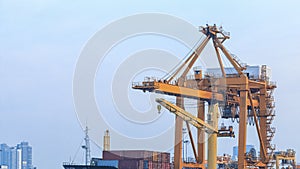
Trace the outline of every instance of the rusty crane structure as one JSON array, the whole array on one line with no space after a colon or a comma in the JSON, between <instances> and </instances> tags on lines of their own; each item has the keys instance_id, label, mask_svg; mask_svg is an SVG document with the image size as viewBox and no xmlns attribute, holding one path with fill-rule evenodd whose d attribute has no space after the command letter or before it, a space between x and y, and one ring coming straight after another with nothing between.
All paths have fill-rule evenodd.
<instances>
[{"instance_id":1,"label":"rusty crane structure","mask_svg":"<svg viewBox=\"0 0 300 169\"><path fill-rule=\"evenodd\" d=\"M172 112L176 114L175 125L174 165L174 169L191 168L205 168L206 153L205 142L205 135L203 131L211 133L215 133L217 137L233 137L232 127L226 128L219 128L211 123L211 115L216 116L217 111L210 111L210 116L206 117L205 114L207 105L212 108L218 106L221 111L221 118L235 118L239 120L238 129L238 169L242 169L254 166L258 168L270 168L274 164L273 159L273 152L275 148L271 143L275 130L271 125L275 115L274 110L274 104L273 91L277 86L269 80L263 65L260 77L252 77L245 73L247 66L244 65L224 47L223 43L230 38L229 33L225 32L222 28L215 25L207 25L199 29L205 35L205 39L193 51L171 75L164 79L156 80L146 80L140 83L133 83L132 88L140 90L174 96L176 97L176 106L162 99L157 99L158 102ZM212 42L220 68L221 76L205 75L202 70L194 70L193 78L188 78L188 74L193 68L196 61L201 57L201 53L208 44L210 40ZM248 157L246 151L248 118L253 118L259 140L260 146L260 156L254 159ZM182 129L184 120L186 123L196 163L187 163L182 160ZM185 110L184 99L189 98L197 100L197 116L189 116ZM236 73L230 74L225 70L225 66L223 65L224 59L230 62ZM189 124L195 126L197 130L197 139L195 144ZM220 57L222 53L225 58ZM211 153L210 149L207 154Z\"/></svg>"}]
</instances>

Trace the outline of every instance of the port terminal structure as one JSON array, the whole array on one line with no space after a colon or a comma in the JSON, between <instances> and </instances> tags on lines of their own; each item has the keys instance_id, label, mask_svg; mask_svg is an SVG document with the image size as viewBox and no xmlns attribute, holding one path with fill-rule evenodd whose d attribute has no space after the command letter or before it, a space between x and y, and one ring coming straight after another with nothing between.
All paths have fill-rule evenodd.
<instances>
[{"instance_id":1,"label":"port terminal structure","mask_svg":"<svg viewBox=\"0 0 300 169\"><path fill-rule=\"evenodd\" d=\"M218 119L237 119L239 121L238 126L238 158L237 169L254 168L258 168L262 169L271 168L275 165L274 152L276 146L271 143L275 133L275 128L271 126L275 115L274 107L275 108L273 92L277 85L268 77L268 68L264 65L260 66L260 71L258 76L253 76L247 72L247 65L242 63L237 57L229 52L224 46L224 42L230 38L230 34L222 29L224 28L214 25L207 25L200 28L200 32L204 33L205 38L181 64L164 79L148 79L142 82L134 82L131 88L147 92L153 92L177 97L175 105L158 97L156 101L175 115L174 169L191 168L205 168L207 158L207 164L210 169L216 168L217 158L217 137L235 137L232 126L218 126ZM212 74L204 74L202 69L194 69L194 73L192 78L188 75L191 70L196 67L195 63L201 57L201 53L211 40L219 64L220 76L215 76ZM253 158L247 155L246 149L247 141L247 127L249 119L252 119L255 126L260 148L260 153L259 157ZM182 158L182 130L184 121L186 123L196 163L191 163L184 162ZM184 98L195 99L197 102L197 116L191 116L185 109ZM205 150L205 135L203 131L211 133L208 142L208 150ZM224 66L224 57L231 65L229 69L234 69L234 73L228 73L228 67ZM190 125L196 127L197 133L196 137L192 135ZM218 112L222 115L218 118ZM207 109L205 105L208 105L208 110ZM205 112L208 112L206 117Z\"/></svg>"}]
</instances>

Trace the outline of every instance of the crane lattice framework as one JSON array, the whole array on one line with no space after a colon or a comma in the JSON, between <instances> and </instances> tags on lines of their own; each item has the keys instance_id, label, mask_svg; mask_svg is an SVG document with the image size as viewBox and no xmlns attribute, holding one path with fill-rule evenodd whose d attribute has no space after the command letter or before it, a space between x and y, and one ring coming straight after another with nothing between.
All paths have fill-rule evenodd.
<instances>
[{"instance_id":1,"label":"crane lattice framework","mask_svg":"<svg viewBox=\"0 0 300 169\"><path fill-rule=\"evenodd\" d=\"M176 106L184 110L184 98L191 98L197 100L197 119L204 122L209 119L205 119L205 102L210 106L217 104L222 110L222 114L221 118L239 118L238 143L238 169L243 169L251 166L255 166L261 168L269 168L273 166L274 162L272 157L275 146L271 142L276 129L270 126L275 116L274 107L273 91L276 87L275 83L271 82L266 75L265 66L262 66L262 73L260 77L251 77L244 73L246 66L240 63L238 59L231 54L223 45L226 40L230 38L229 33L225 32L221 27L219 28L215 25L206 25L205 27L201 27L200 31L205 35L205 39L201 43L183 63L166 79L154 80L147 80L140 83L133 83L133 89L138 89L151 92L159 93L167 95L176 96ZM205 168L206 153L205 146L205 135L202 133L206 126L197 127L197 144L194 144L192 134L189 134L192 144L196 161L194 164L182 162L182 133L183 121L186 121L189 133L191 133L189 125L191 121L176 114L175 127L174 164L175 169L189 168ZM221 70L222 76L217 77L211 76L203 76L201 70L196 70L192 79L187 76L197 60L198 60L203 50L210 40L212 41ZM256 159L248 158L246 152L247 130L247 122L248 118L254 119L260 145L260 157ZM225 68L223 64L223 60L221 56L221 51L237 73L233 74L226 74ZM218 137L224 137L221 128L218 132ZM232 135L227 133L228 137Z\"/></svg>"}]
</instances>

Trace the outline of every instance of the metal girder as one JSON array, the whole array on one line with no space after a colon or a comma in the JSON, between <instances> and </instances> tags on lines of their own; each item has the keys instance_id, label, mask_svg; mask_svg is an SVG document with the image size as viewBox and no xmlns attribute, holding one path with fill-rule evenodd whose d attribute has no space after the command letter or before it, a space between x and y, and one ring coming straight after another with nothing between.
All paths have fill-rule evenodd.
<instances>
[{"instance_id":1,"label":"metal girder","mask_svg":"<svg viewBox=\"0 0 300 169\"><path fill-rule=\"evenodd\" d=\"M239 122L238 149L238 169L245 169L247 165L246 162L245 156L246 152L247 128L247 121L248 111L247 111L248 89L247 80L249 79L245 76L240 80L243 80L245 83L246 84L241 86L240 97L240 110L239 117L240 121Z\"/></svg>"},{"instance_id":2,"label":"metal girder","mask_svg":"<svg viewBox=\"0 0 300 169\"><path fill-rule=\"evenodd\" d=\"M262 153L264 158L266 158L266 150L263 138L262 137L262 136L258 120L257 114L253 106L251 106L254 119L257 132L260 143L261 148L262 148L260 153ZM248 91L248 95L251 105L253 105L252 96L250 91Z\"/></svg>"},{"instance_id":3,"label":"metal girder","mask_svg":"<svg viewBox=\"0 0 300 169\"><path fill-rule=\"evenodd\" d=\"M198 162L203 164L205 161L206 154L205 147L205 130L202 128L198 128L197 131L197 142L198 152L198 156L197 160ZM198 110L197 117L202 120L205 121L205 105L204 101L203 101L199 99L197 101L198 106Z\"/></svg>"},{"instance_id":4,"label":"metal girder","mask_svg":"<svg viewBox=\"0 0 300 169\"><path fill-rule=\"evenodd\" d=\"M213 99L221 102L225 100L224 96L220 93L202 90L185 87L183 87L166 83L154 81L149 81L151 82L142 82L145 83L141 86L142 85L133 85L133 87L131 88L137 89L154 92L157 93L165 94L175 96L179 96L196 99L212 100ZM259 103L258 100L253 99L253 103L254 107L258 107ZM250 106L251 105L249 100L246 100L248 106ZM237 98L236 102L239 102L240 98Z\"/></svg>"},{"instance_id":5,"label":"metal girder","mask_svg":"<svg viewBox=\"0 0 300 169\"><path fill-rule=\"evenodd\" d=\"M178 73L184 68L187 63L188 63L188 65L185 69L183 73L182 73L180 77L184 77L186 76L188 72L194 64L197 59L200 55L203 50L209 41L210 37L208 35L205 39L199 46L189 57L176 71L167 81L168 83L173 80Z\"/></svg>"},{"instance_id":6,"label":"metal girder","mask_svg":"<svg viewBox=\"0 0 300 169\"><path fill-rule=\"evenodd\" d=\"M197 156L198 158L198 156L194 142L194 141L191 131L190 126L188 122L189 121L186 121L186 125L188 130L189 137L191 142L194 155L194 156L196 160L198 164L199 162Z\"/></svg>"},{"instance_id":7,"label":"metal girder","mask_svg":"<svg viewBox=\"0 0 300 169\"><path fill-rule=\"evenodd\" d=\"M197 128L205 128L210 132L218 133L218 130L200 119L188 112L178 106L175 105L167 101L166 100L161 98L157 98L156 101L158 103L165 107L166 109L180 117L185 121L189 122L191 124Z\"/></svg>"},{"instance_id":8,"label":"metal girder","mask_svg":"<svg viewBox=\"0 0 300 169\"><path fill-rule=\"evenodd\" d=\"M230 62L234 67L238 73L239 75L243 75L243 73L240 65L234 61L231 55L226 49L221 42L219 42L216 38L214 41L215 44L216 42L215 46L218 46L222 51Z\"/></svg>"},{"instance_id":9,"label":"metal girder","mask_svg":"<svg viewBox=\"0 0 300 169\"><path fill-rule=\"evenodd\" d=\"M182 167L182 135L183 119L180 117L176 115L175 126L175 134L174 151L174 169L182 169L183 165ZM176 97L176 105L179 107L184 108L184 99L181 97Z\"/></svg>"}]
</instances>

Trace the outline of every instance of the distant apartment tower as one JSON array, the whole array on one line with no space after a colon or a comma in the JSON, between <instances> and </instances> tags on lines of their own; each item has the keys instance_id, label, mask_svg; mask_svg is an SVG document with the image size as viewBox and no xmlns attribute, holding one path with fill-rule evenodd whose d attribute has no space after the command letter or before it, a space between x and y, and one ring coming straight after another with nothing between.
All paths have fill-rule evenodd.
<instances>
[{"instance_id":1,"label":"distant apartment tower","mask_svg":"<svg viewBox=\"0 0 300 169\"><path fill-rule=\"evenodd\" d=\"M19 167L16 169L33 169L32 162L32 148L33 147L29 146L28 142L21 142L21 143L17 145L17 162L19 162L17 166ZM21 167L19 166L21 163Z\"/></svg>"},{"instance_id":2,"label":"distant apartment tower","mask_svg":"<svg viewBox=\"0 0 300 169\"><path fill-rule=\"evenodd\" d=\"M10 165L11 157L10 147L6 144L1 144L0 147L0 165L3 166L8 166Z\"/></svg>"},{"instance_id":3,"label":"distant apartment tower","mask_svg":"<svg viewBox=\"0 0 300 169\"><path fill-rule=\"evenodd\" d=\"M7 166L8 169L33 169L32 160L32 148L33 147L29 146L28 142L21 142L21 143L14 147L10 147L5 144L1 144L0 147L0 165L4 165Z\"/></svg>"},{"instance_id":4,"label":"distant apartment tower","mask_svg":"<svg viewBox=\"0 0 300 169\"><path fill-rule=\"evenodd\" d=\"M10 166L9 164L10 168L11 169L17 169L17 161L16 163L17 159L17 152L16 147L11 147L10 150L11 148L10 152L11 150L11 155Z\"/></svg>"}]
</instances>

